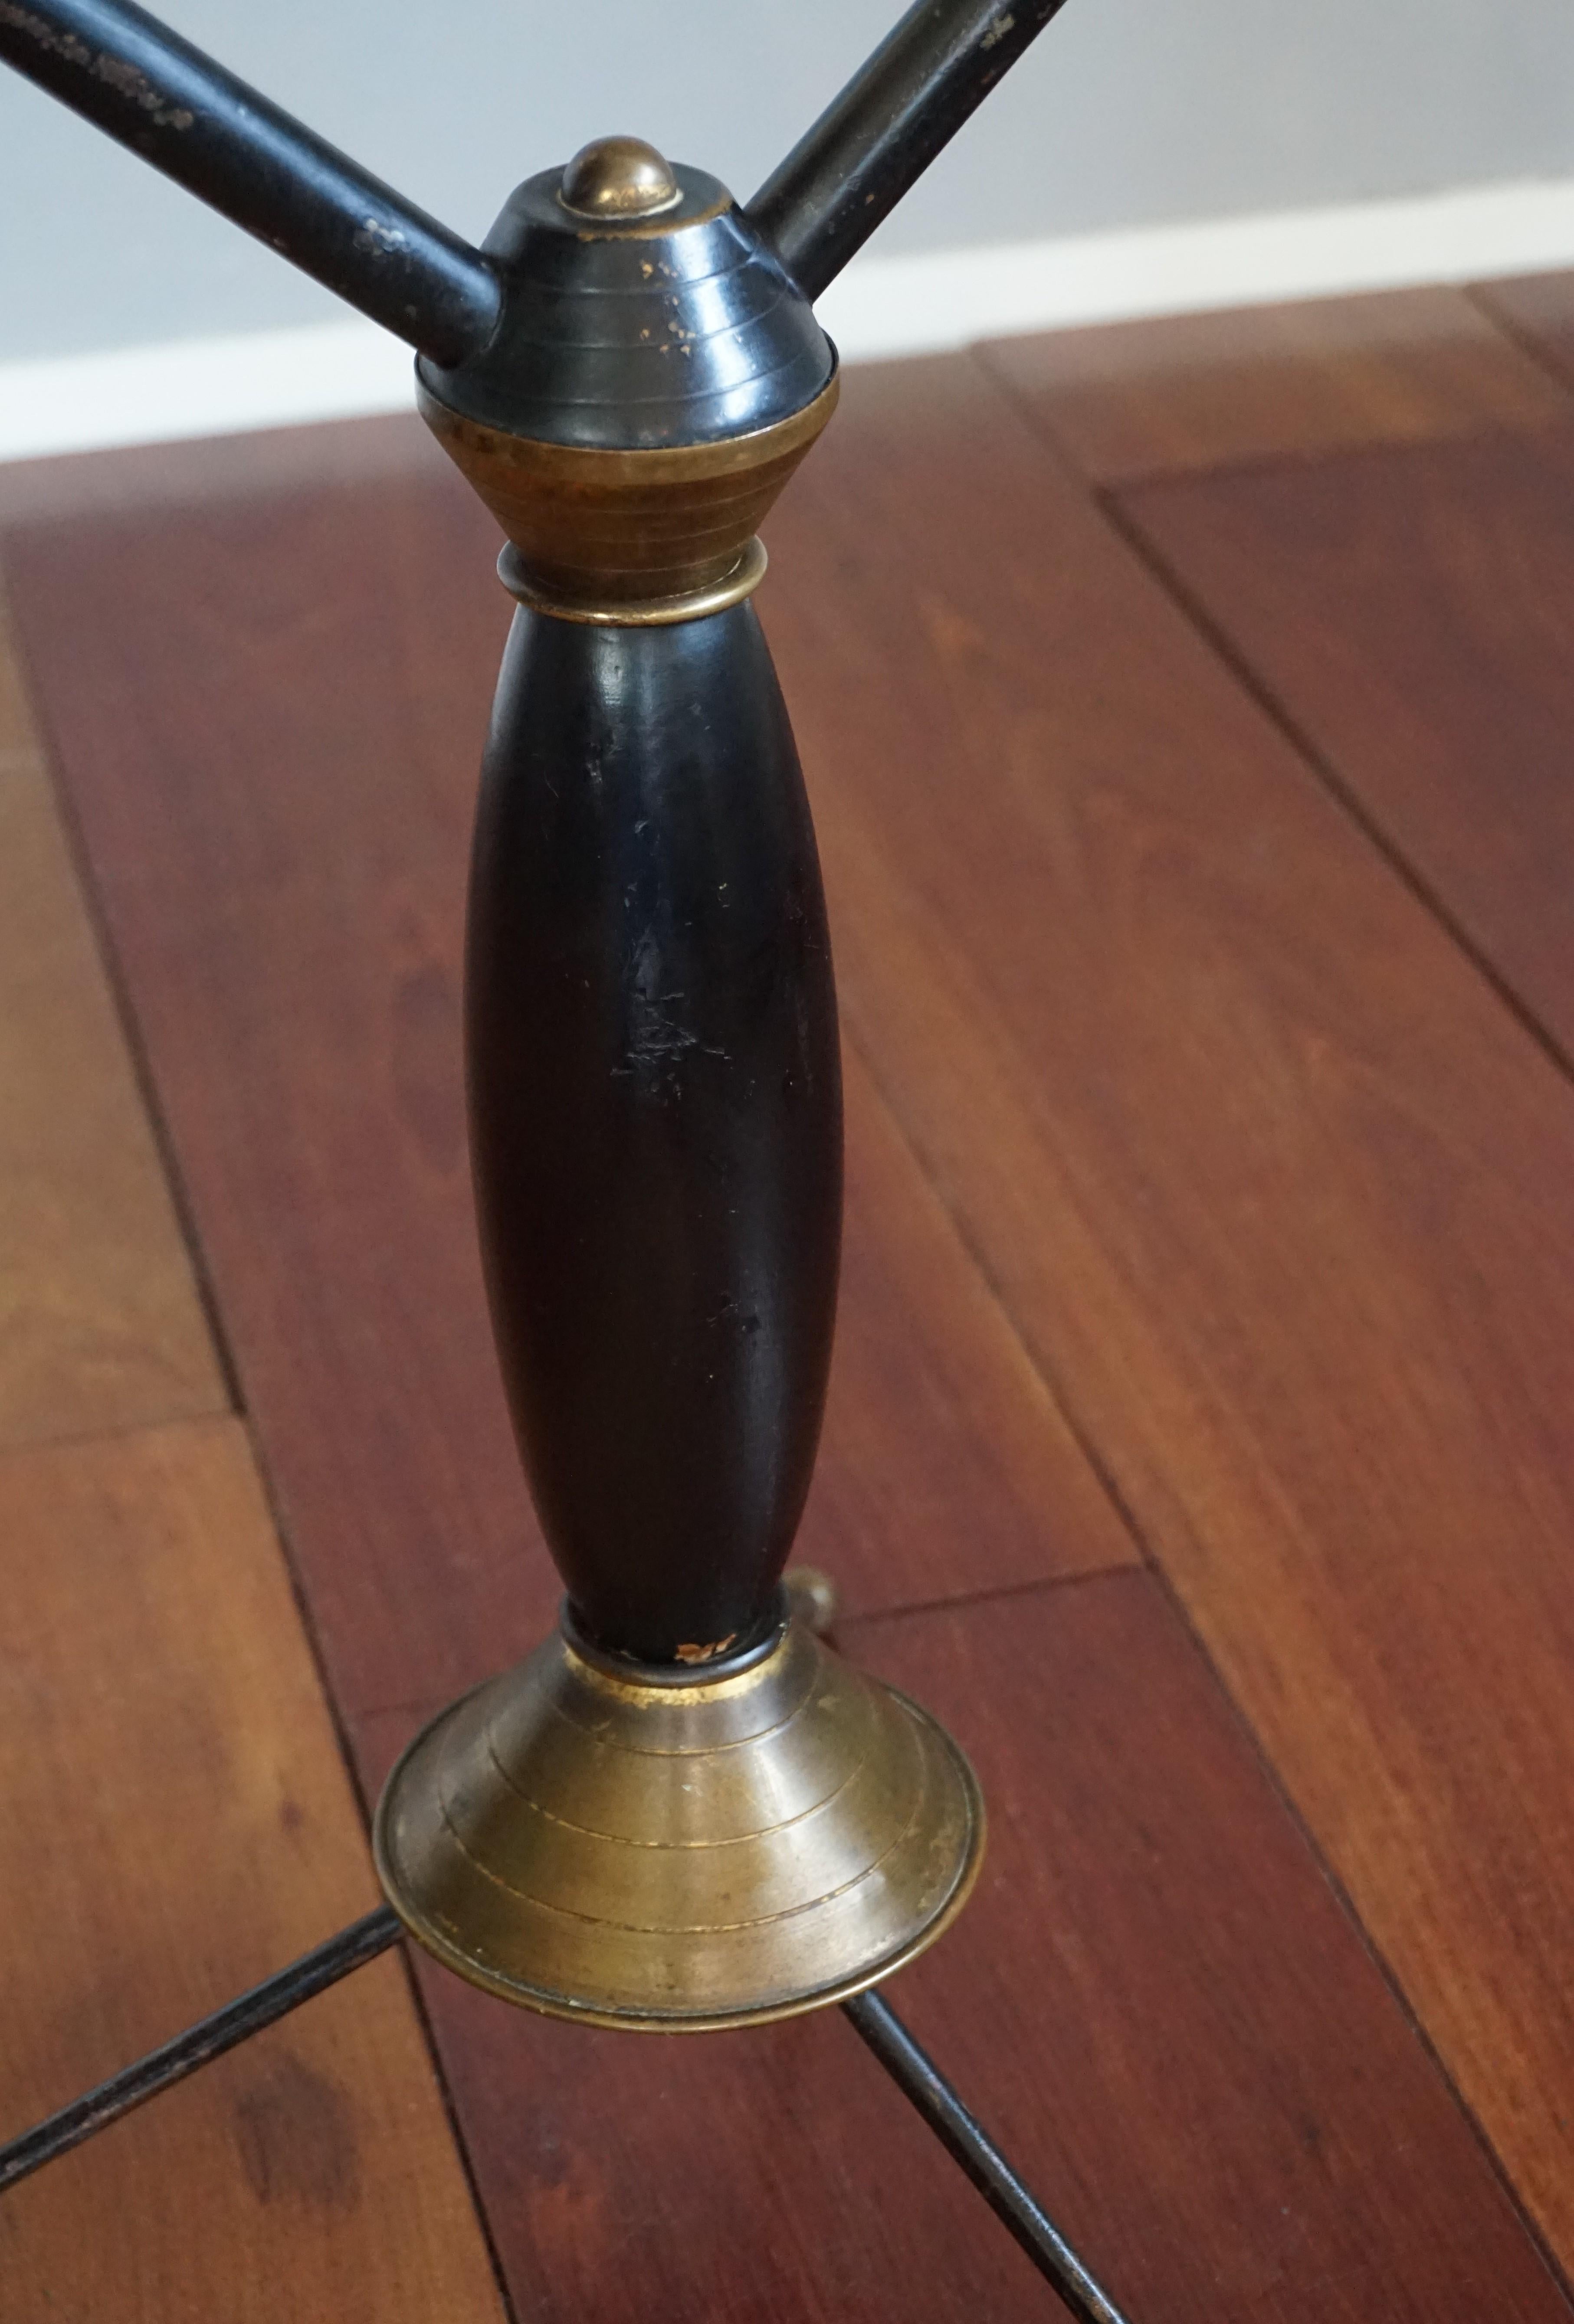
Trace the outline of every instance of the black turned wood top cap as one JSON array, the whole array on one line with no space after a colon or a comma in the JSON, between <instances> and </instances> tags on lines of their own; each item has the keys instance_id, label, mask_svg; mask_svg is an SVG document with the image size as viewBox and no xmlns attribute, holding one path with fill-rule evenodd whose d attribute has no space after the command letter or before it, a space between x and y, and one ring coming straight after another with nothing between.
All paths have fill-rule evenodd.
<instances>
[{"instance_id":1,"label":"black turned wood top cap","mask_svg":"<svg viewBox=\"0 0 1574 2324\"><path fill-rule=\"evenodd\" d=\"M484 245L504 284L502 320L484 352L449 370L421 359L423 382L450 410L510 434L581 448L660 449L720 442L769 427L804 409L828 385L836 355L802 293L724 187L706 172L670 163L642 141L621 137L597 141L567 165L530 179L511 196Z\"/></svg>"}]
</instances>

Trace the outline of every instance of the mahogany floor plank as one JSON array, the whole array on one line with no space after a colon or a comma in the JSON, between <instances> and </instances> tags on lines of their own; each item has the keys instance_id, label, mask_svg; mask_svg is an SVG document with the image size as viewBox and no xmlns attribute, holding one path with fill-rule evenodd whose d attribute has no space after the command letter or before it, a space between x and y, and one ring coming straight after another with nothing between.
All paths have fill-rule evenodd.
<instances>
[{"instance_id":1,"label":"mahogany floor plank","mask_svg":"<svg viewBox=\"0 0 1574 2324\"><path fill-rule=\"evenodd\" d=\"M523 1651L551 1621L559 1585L537 1536L504 1413L479 1278L464 1148L457 1001L468 816L508 602L495 582L493 530L437 453L349 484L291 488L275 455L260 489L171 491L168 507L13 530L5 549L32 657L233 1346L341 1703L351 1715L457 1691ZM959 1240L852 1059L848 1067L849 1188L845 1296L825 1448L801 1545L808 1558L831 1529L846 1600L855 1609L967 1594L1130 1561L1134 1547Z\"/></svg>"},{"instance_id":2,"label":"mahogany floor plank","mask_svg":"<svg viewBox=\"0 0 1574 2324\"><path fill-rule=\"evenodd\" d=\"M816 793L847 1017L876 1088L853 1068L847 1330L810 1545L866 1606L1006 1585L1012 1595L862 1626L857 1645L954 1722L981 1763L996 1823L981 1895L947 1943L903 1981L903 2004L1142 2317L1552 2316L1565 2311L1483 2154L1152 1581L1126 1572L1041 1591L1024 1583L1130 1555L1005 1318L1104 1464L1509 2169L1567 2255L1570 2172L1556 2094L1574 2059L1558 1959L1574 1730L1566 1596L1569 1095L1545 1060L974 365L849 375L846 411L782 507L764 599ZM261 490L127 499L123 517L14 526L5 546L35 669L237 1359L340 1698L373 1772L427 1706L527 1642L551 1591L507 1444L476 1285L459 1137L453 1006L465 825L500 625L486 522L416 457L354 484L293 490L275 458ZM516 2018L436 1978L430 1993L490 2215L526 2313L648 2314L651 2283L709 2316L1016 2317L1032 2281L835 2018L718 2043L638 2043Z\"/></svg>"},{"instance_id":3,"label":"mahogany floor plank","mask_svg":"<svg viewBox=\"0 0 1574 2324\"><path fill-rule=\"evenodd\" d=\"M847 1123L847 1213L837 1333L824 1436L795 1556L833 1571L847 1614L931 1603L1137 1562L1139 1550L931 1187L922 1176L859 1056L849 1048L843 1060Z\"/></svg>"},{"instance_id":4,"label":"mahogany floor plank","mask_svg":"<svg viewBox=\"0 0 1574 2324\"><path fill-rule=\"evenodd\" d=\"M1133 493L1125 506L1140 533L1472 944L1569 1056L1574 1056L1574 963L1569 900L1574 890L1574 798L1569 742L1574 724L1574 425L1556 431L1320 463L1315 469L1202 479Z\"/></svg>"},{"instance_id":5,"label":"mahogany floor plank","mask_svg":"<svg viewBox=\"0 0 1574 2324\"><path fill-rule=\"evenodd\" d=\"M1356 445L1451 438L1495 429L1532 429L1569 416L1569 398L1551 376L1458 289L1425 286L1364 296L1306 300L1052 332L992 342L979 352L985 364L1085 475L1106 485L1269 458L1317 456Z\"/></svg>"},{"instance_id":6,"label":"mahogany floor plank","mask_svg":"<svg viewBox=\"0 0 1574 2324\"><path fill-rule=\"evenodd\" d=\"M977 1895L951 1933L891 1987L893 2001L1139 2324L1471 2324L1569 2314L1477 2142L1399 2010L1183 1630L1149 1576L1126 1573L856 1626L852 1650L945 1717L975 1757L990 1805L990 1849ZM835 2011L748 2034L664 2039L599 2033L508 2011L433 1969L424 1987L517 2312L544 2324L643 2324L653 2313L703 2316L711 2324L1014 2323L1061 2311ZM380 1720L372 1747L380 1760L403 1742L407 1721Z\"/></svg>"},{"instance_id":7,"label":"mahogany floor plank","mask_svg":"<svg viewBox=\"0 0 1574 2324\"><path fill-rule=\"evenodd\" d=\"M0 527L147 515L158 522L178 509L190 510L319 489L337 491L352 483L398 489L412 478L446 473L446 465L425 429L408 413L378 416L0 463Z\"/></svg>"},{"instance_id":8,"label":"mahogany floor plank","mask_svg":"<svg viewBox=\"0 0 1574 2324\"><path fill-rule=\"evenodd\" d=\"M0 1644L0 2137L9 2137L369 1908L375 1895L364 1835L240 1425L221 1419L0 1456L5 1616ZM267 2324L503 2324L499 2294L401 1964L389 1957L11 2191L0 2205L0 2312L22 2324L58 2318L127 2324L185 2318Z\"/></svg>"},{"instance_id":9,"label":"mahogany floor plank","mask_svg":"<svg viewBox=\"0 0 1574 2324\"><path fill-rule=\"evenodd\" d=\"M1522 277L1498 280L1472 285L1471 295L1477 305L1541 359L1570 387L1574 387L1574 270L1561 270Z\"/></svg>"},{"instance_id":10,"label":"mahogany floor plank","mask_svg":"<svg viewBox=\"0 0 1574 2324\"><path fill-rule=\"evenodd\" d=\"M477 1257L463 1130L457 989L469 813L508 604L493 574L495 530L419 437L408 468L341 484L268 473L257 492L180 494L100 520L86 516L8 535L2 553L63 783L69 791L227 1335L334 1688L347 1712L467 1685L540 1632L557 1595L536 1540L496 1378Z\"/></svg>"},{"instance_id":11,"label":"mahogany floor plank","mask_svg":"<svg viewBox=\"0 0 1574 2324\"><path fill-rule=\"evenodd\" d=\"M222 1410L227 1402L195 1284L66 846L4 615L0 608L0 1448Z\"/></svg>"},{"instance_id":12,"label":"mahogany floor plank","mask_svg":"<svg viewBox=\"0 0 1574 2324\"><path fill-rule=\"evenodd\" d=\"M1569 1195L1574 1092L1449 936L979 372L960 359L849 374L842 413L776 514L768 622L797 715L826 859L845 1014L912 1140L1144 1536L1458 2083L1566 2261L1574 2261L1574 2022L1561 1933L1574 1910L1574 1206Z\"/></svg>"}]
</instances>

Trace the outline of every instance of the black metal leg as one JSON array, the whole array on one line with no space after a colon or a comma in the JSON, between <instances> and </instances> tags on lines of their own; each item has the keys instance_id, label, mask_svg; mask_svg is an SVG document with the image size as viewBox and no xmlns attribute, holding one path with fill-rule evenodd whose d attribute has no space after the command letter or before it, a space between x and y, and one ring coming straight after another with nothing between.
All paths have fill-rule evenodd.
<instances>
[{"instance_id":1,"label":"black metal leg","mask_svg":"<svg viewBox=\"0 0 1574 2324\"><path fill-rule=\"evenodd\" d=\"M402 1923L385 1905L347 1927L262 1984L230 2003L0 2149L0 2193L215 2058L234 2048L391 1947L402 1934Z\"/></svg>"},{"instance_id":2,"label":"black metal leg","mask_svg":"<svg viewBox=\"0 0 1574 2324\"><path fill-rule=\"evenodd\" d=\"M1080 2324L1127 2324L1123 2313L1105 2292L939 2070L883 1998L870 1989L840 2005L860 2035L903 2090Z\"/></svg>"}]
</instances>

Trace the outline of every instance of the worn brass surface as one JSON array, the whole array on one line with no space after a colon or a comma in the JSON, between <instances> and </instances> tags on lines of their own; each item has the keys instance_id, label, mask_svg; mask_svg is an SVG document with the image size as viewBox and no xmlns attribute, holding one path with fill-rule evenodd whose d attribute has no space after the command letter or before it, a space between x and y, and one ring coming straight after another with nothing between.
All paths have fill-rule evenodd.
<instances>
[{"instance_id":1,"label":"worn brass surface","mask_svg":"<svg viewBox=\"0 0 1574 2324\"><path fill-rule=\"evenodd\" d=\"M450 1707L415 1740L390 1776L376 1814L373 1841L384 1889L412 1935L449 1967L491 1992L553 2015L638 2031L699 2031L760 2022L840 1999L880 1978L929 1944L961 1907L977 1870L984 1840L983 1803L967 1761L941 1728L903 1697L845 1664L795 1618L745 1668L633 1680L559 1632L523 1665Z\"/></svg>"},{"instance_id":2,"label":"worn brass surface","mask_svg":"<svg viewBox=\"0 0 1574 2324\"><path fill-rule=\"evenodd\" d=\"M564 208L577 216L620 220L659 215L677 206L682 192L671 165L654 147L634 136L607 136L583 146L565 168L558 197Z\"/></svg>"},{"instance_id":3,"label":"worn brass surface","mask_svg":"<svg viewBox=\"0 0 1574 2324\"><path fill-rule=\"evenodd\" d=\"M606 626L657 626L702 618L744 601L757 587L767 568L768 558L763 543L756 537L747 544L733 568L718 581L670 596L620 603L593 604L555 597L540 589L512 543L506 544L498 558L498 576L508 592L527 607L560 619Z\"/></svg>"},{"instance_id":4,"label":"worn brass surface","mask_svg":"<svg viewBox=\"0 0 1574 2324\"><path fill-rule=\"evenodd\" d=\"M439 440L502 525L517 554L520 578L535 600L573 618L616 621L660 600L673 601L715 588L735 575L766 512L831 416L840 389L837 374L807 407L771 427L723 441L659 449L614 449L551 443L505 432L454 412L419 381L419 407Z\"/></svg>"},{"instance_id":5,"label":"worn brass surface","mask_svg":"<svg viewBox=\"0 0 1574 2324\"><path fill-rule=\"evenodd\" d=\"M792 1610L818 1636L827 1637L833 1631L840 1609L840 1592L832 1578L822 1570L807 1564L792 1567L783 1574L782 1584Z\"/></svg>"}]
</instances>

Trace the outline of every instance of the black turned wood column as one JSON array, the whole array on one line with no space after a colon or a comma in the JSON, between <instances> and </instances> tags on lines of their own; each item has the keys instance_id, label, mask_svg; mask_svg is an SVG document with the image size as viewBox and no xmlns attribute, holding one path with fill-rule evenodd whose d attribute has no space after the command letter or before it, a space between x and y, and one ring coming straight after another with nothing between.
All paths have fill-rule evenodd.
<instances>
[{"instance_id":1,"label":"black turned wood column","mask_svg":"<svg viewBox=\"0 0 1574 2324\"><path fill-rule=\"evenodd\" d=\"M527 1472L568 1595L560 1630L527 1662L434 1721L389 1779L375 1835L386 1893L413 1933L462 1975L534 2007L650 2031L736 2025L841 1998L931 1941L968 1895L983 1849L983 1808L966 1761L928 1717L838 1661L790 1610L778 1583L809 1487L829 1370L840 1236L841 1115L834 986L814 837L787 716L749 597L766 567L754 529L835 408L836 355L771 245L716 180L624 137L603 141L515 190L486 244L505 283L503 323L486 350L457 368L421 364L422 413L509 533L499 571L521 604L507 650L478 800L468 949L468 1084L480 1231L501 1362Z\"/></svg>"},{"instance_id":2,"label":"black turned wood column","mask_svg":"<svg viewBox=\"0 0 1574 2324\"><path fill-rule=\"evenodd\" d=\"M468 1075L479 1226L501 1362L524 1462L569 1596L559 1630L525 1663L444 1711L405 1751L378 1802L372 1841L388 1905L0 2152L3 2190L384 1950L401 1925L456 1973L507 1999L579 2022L665 2033L739 2026L839 2001L1077 2317L1121 2324L1117 2310L872 1987L934 1941L966 1901L983 1855L984 1806L966 1758L918 1706L841 1664L777 1584L809 1485L829 1368L840 1229L841 1117L834 992L815 845L788 721L748 597L765 570L755 527L835 410L837 359L810 304L1061 3L920 0L744 210L715 180L627 137L604 139L519 187L477 251L127 0L0 0L0 56L415 346L421 411L508 535L499 570L520 604L500 685L477 810L466 977Z\"/></svg>"},{"instance_id":3,"label":"black turned wood column","mask_svg":"<svg viewBox=\"0 0 1574 2324\"><path fill-rule=\"evenodd\" d=\"M653 1663L700 1662L762 1637L810 1479L830 1353L840 1222L841 1116L835 1000L815 842L787 715L753 606L743 604L701 619L657 626L591 625L520 610L507 649L483 776L470 893L467 993L469 1108L481 1237L504 1379L542 1519L584 1635L603 1648Z\"/></svg>"}]
</instances>

